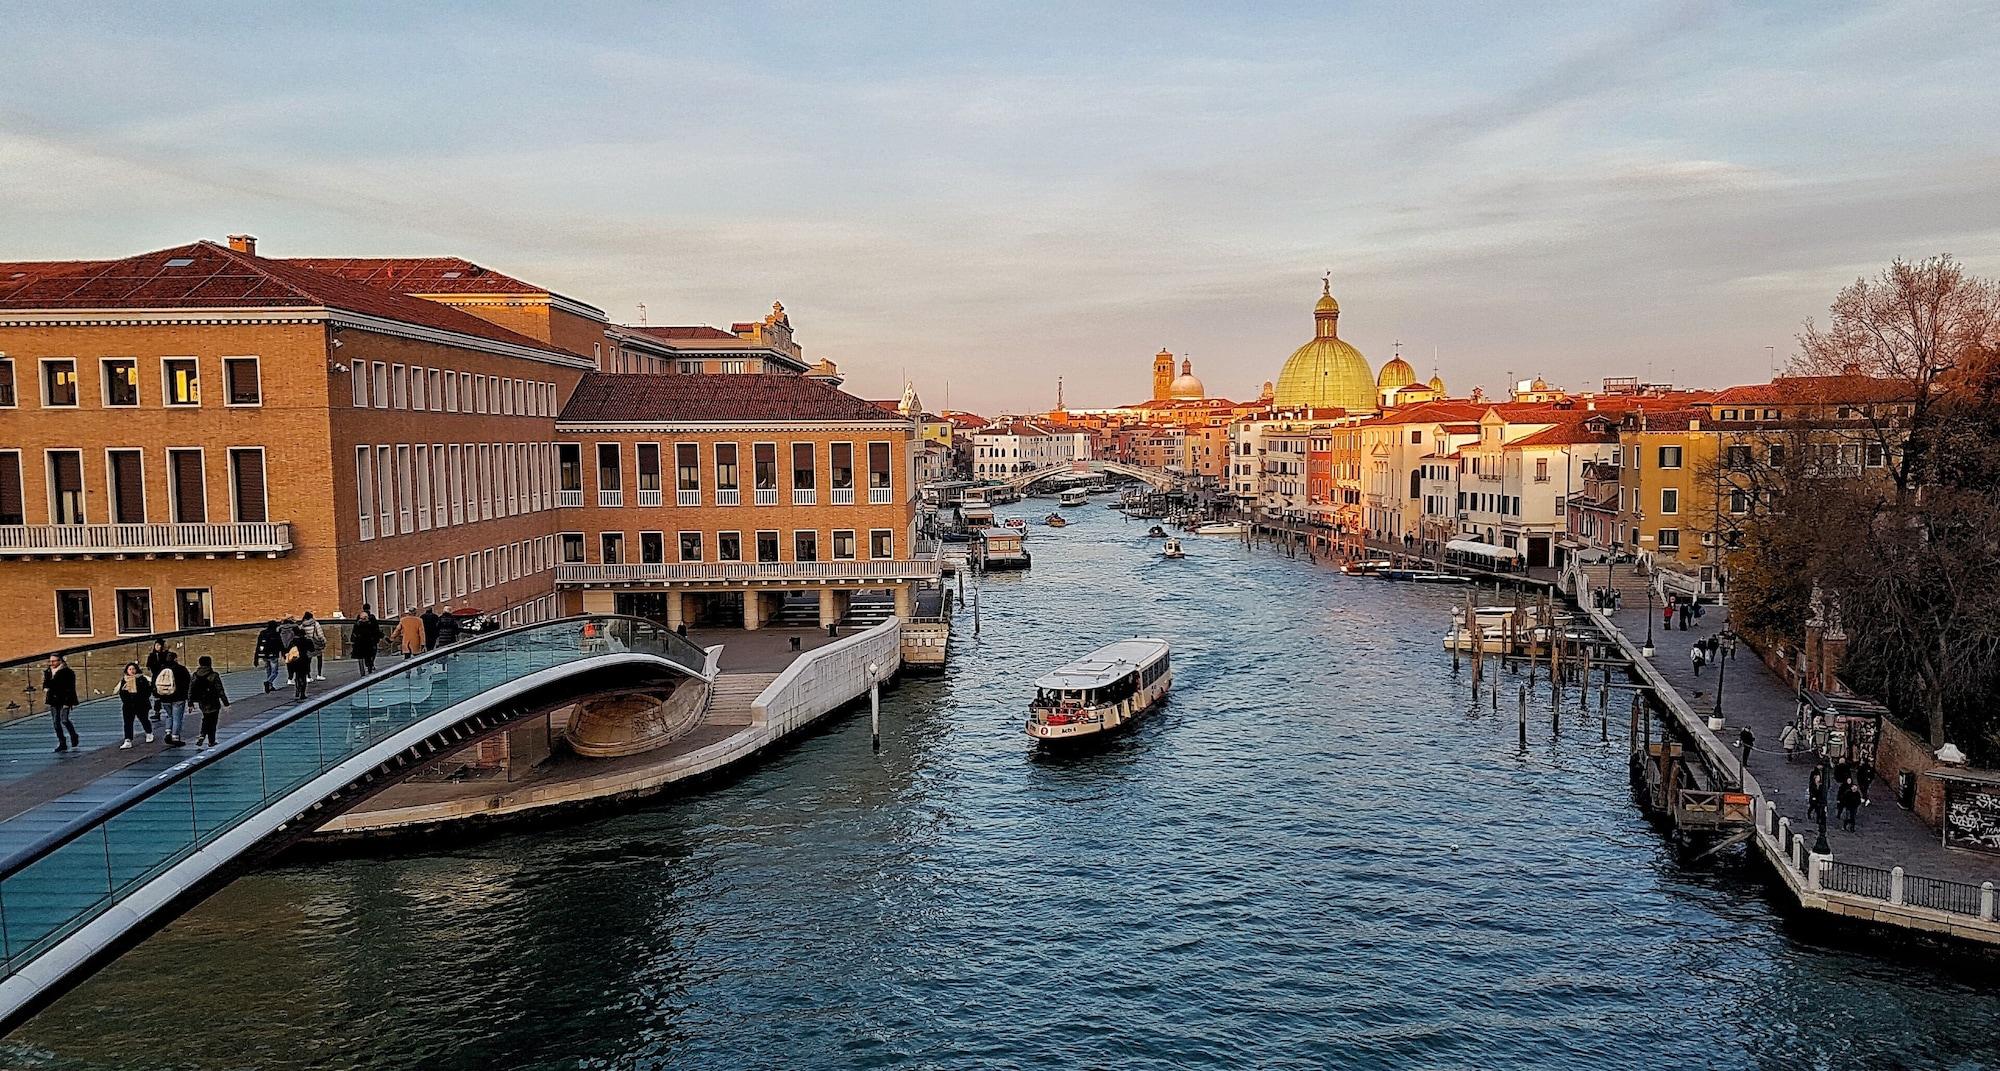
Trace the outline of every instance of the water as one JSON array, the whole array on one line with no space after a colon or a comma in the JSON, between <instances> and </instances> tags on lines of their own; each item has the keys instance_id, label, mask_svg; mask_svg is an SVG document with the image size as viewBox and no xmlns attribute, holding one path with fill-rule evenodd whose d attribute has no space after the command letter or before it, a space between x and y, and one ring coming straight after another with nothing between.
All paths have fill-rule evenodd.
<instances>
[{"instance_id":1,"label":"water","mask_svg":"<svg viewBox=\"0 0 2000 1071\"><path fill-rule=\"evenodd\" d=\"M1191 1067L1983 1067L2000 1060L2000 1009L1989 960L1953 970L1924 955L1850 952L1790 931L1747 866L1685 870L1627 802L1619 726L1608 746L1571 711L1556 742L1538 700L1527 754L1517 753L1514 712L1470 711L1437 642L1451 592L1353 578L1220 538L1190 538L1187 561L1157 560L1139 524L1092 505L1065 531L1032 531L1033 571L984 578L983 638L963 638L948 678L909 682L885 700L883 754L870 755L866 714L831 724L736 781L645 811L413 855L288 866L238 880L32 1021L0 1051L0 1066L60 1068ZM1098 754L1033 756L1018 726L1030 677L1058 660L1140 631L1175 643L1176 691L1166 711Z\"/></svg>"}]
</instances>

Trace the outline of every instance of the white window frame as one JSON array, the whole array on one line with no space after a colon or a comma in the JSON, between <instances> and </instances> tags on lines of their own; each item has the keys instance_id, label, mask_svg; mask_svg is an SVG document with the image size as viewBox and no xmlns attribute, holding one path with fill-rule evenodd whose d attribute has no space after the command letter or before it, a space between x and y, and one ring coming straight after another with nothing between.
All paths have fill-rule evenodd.
<instances>
[{"instance_id":1,"label":"white window frame","mask_svg":"<svg viewBox=\"0 0 2000 1071\"><path fill-rule=\"evenodd\" d=\"M395 478L397 487L398 509L398 534L408 534L414 531L413 482L411 451L409 444L395 444Z\"/></svg>"},{"instance_id":2,"label":"white window frame","mask_svg":"<svg viewBox=\"0 0 2000 1071\"><path fill-rule=\"evenodd\" d=\"M80 359L72 357L45 357L38 360L38 386L42 409L80 409L82 396L80 368ZM48 365L68 362L73 382L73 394L76 400L66 405L54 404L50 402Z\"/></svg>"},{"instance_id":3,"label":"white window frame","mask_svg":"<svg viewBox=\"0 0 2000 1071\"><path fill-rule=\"evenodd\" d=\"M114 587L114 634L122 636L143 636L152 634L155 612L151 597L152 589L144 587ZM123 623L121 596L128 592L144 592L146 596L146 624L143 629L136 631L127 630Z\"/></svg>"},{"instance_id":4,"label":"white window frame","mask_svg":"<svg viewBox=\"0 0 2000 1071\"><path fill-rule=\"evenodd\" d=\"M262 408L264 396L261 378L261 358L256 355L229 355L221 358L222 377L221 382L223 400L225 408ZM230 400L230 380L229 371L231 362L249 361L255 371L257 400L253 402L239 403Z\"/></svg>"},{"instance_id":5,"label":"white window frame","mask_svg":"<svg viewBox=\"0 0 2000 1071\"><path fill-rule=\"evenodd\" d=\"M356 507L359 515L358 538L362 541L373 540L375 533L374 499L377 491L373 469L374 456L372 445L359 445L355 447L356 459Z\"/></svg>"},{"instance_id":6,"label":"white window frame","mask_svg":"<svg viewBox=\"0 0 2000 1071\"><path fill-rule=\"evenodd\" d=\"M455 413L459 411L458 382L460 373L456 370L447 369L442 372L444 393L443 402L444 411L448 413Z\"/></svg>"},{"instance_id":7,"label":"white window frame","mask_svg":"<svg viewBox=\"0 0 2000 1071\"><path fill-rule=\"evenodd\" d=\"M466 555L460 554L453 557L453 571L455 579L456 597L464 597L467 593L467 572Z\"/></svg>"},{"instance_id":8,"label":"white window frame","mask_svg":"<svg viewBox=\"0 0 2000 1071\"><path fill-rule=\"evenodd\" d=\"M168 498L168 523L207 523L211 512L207 506L207 476L205 446L170 446L165 449ZM180 520L177 471L173 455L189 451L196 452L200 459L203 522L185 522ZM178 617L178 603L176 603L176 614Z\"/></svg>"},{"instance_id":9,"label":"white window frame","mask_svg":"<svg viewBox=\"0 0 2000 1071\"><path fill-rule=\"evenodd\" d=\"M16 375L16 362L11 358L0 356L0 372L4 372L4 379L8 389L5 397L12 400L0 401L0 409L13 409L18 407L19 390Z\"/></svg>"},{"instance_id":10,"label":"white window frame","mask_svg":"<svg viewBox=\"0 0 2000 1071\"><path fill-rule=\"evenodd\" d=\"M406 368L402 363L393 363L390 367L390 395L389 408L393 410L408 410L408 398Z\"/></svg>"},{"instance_id":11,"label":"white window frame","mask_svg":"<svg viewBox=\"0 0 2000 1071\"><path fill-rule=\"evenodd\" d=\"M374 475L377 482L376 505L378 513L377 534L381 537L395 536L395 488L393 447L386 445L376 445Z\"/></svg>"},{"instance_id":12,"label":"white window frame","mask_svg":"<svg viewBox=\"0 0 2000 1071\"><path fill-rule=\"evenodd\" d=\"M60 636L95 636L95 626L94 591L87 588L57 588L52 590L53 621L56 627L56 634ZM81 591L85 596L86 615L88 619L86 623L88 627L82 630L67 630L63 627L61 610L63 593Z\"/></svg>"},{"instance_id":13,"label":"white window frame","mask_svg":"<svg viewBox=\"0 0 2000 1071\"><path fill-rule=\"evenodd\" d=\"M385 410L390 407L390 382L388 368L386 362L376 361L370 364L371 388L371 395L374 409Z\"/></svg>"},{"instance_id":14,"label":"white window frame","mask_svg":"<svg viewBox=\"0 0 2000 1071\"><path fill-rule=\"evenodd\" d=\"M138 455L140 472L140 492L142 520L136 523L147 523L146 518L150 517L149 498L147 494L145 473L146 469L145 451L139 447L122 446L104 448L107 499L108 507L105 519L107 523L135 523L118 521L116 516L117 490L112 456L121 452L129 452Z\"/></svg>"},{"instance_id":15,"label":"white window frame","mask_svg":"<svg viewBox=\"0 0 2000 1071\"><path fill-rule=\"evenodd\" d=\"M137 357L108 356L99 358L100 370L100 402L102 407L108 409L129 409L138 408L143 405L143 386L138 375L139 361ZM125 362L131 365L134 377L133 392L134 400L129 404L119 404L112 402L109 396L109 387L111 382L110 367L115 362ZM137 589L118 589L122 590L139 590Z\"/></svg>"},{"instance_id":16,"label":"white window frame","mask_svg":"<svg viewBox=\"0 0 2000 1071\"><path fill-rule=\"evenodd\" d=\"M411 448L414 483L414 499L417 531L428 531L431 527L431 512L432 490L430 483L431 466L429 456L429 444L418 443Z\"/></svg>"},{"instance_id":17,"label":"white window frame","mask_svg":"<svg viewBox=\"0 0 2000 1071\"><path fill-rule=\"evenodd\" d=\"M259 457L260 470L262 474L262 513L268 523L271 516L269 501L270 473L266 448L262 446L232 446L225 449L226 475L232 520L237 523L247 523L242 520L237 482L235 454L255 452Z\"/></svg>"}]
</instances>

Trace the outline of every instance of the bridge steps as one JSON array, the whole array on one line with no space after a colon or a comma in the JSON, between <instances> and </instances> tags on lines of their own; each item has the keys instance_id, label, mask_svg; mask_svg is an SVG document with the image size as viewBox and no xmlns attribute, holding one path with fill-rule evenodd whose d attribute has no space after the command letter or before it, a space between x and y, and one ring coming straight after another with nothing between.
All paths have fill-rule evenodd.
<instances>
[{"instance_id":1,"label":"bridge steps","mask_svg":"<svg viewBox=\"0 0 2000 1071\"><path fill-rule=\"evenodd\" d=\"M725 673L718 676L712 690L709 711L703 723L714 725L750 725L752 720L752 703L779 674L773 673Z\"/></svg>"}]
</instances>

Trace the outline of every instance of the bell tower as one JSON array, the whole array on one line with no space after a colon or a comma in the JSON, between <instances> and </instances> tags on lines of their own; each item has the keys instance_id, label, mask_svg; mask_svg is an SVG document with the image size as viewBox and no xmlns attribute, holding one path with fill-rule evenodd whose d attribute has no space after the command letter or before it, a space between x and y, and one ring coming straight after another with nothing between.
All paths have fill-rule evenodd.
<instances>
[{"instance_id":1,"label":"bell tower","mask_svg":"<svg viewBox=\"0 0 2000 1071\"><path fill-rule=\"evenodd\" d=\"M1175 376L1173 354L1164 348L1156 354L1153 369L1153 382L1152 399L1163 400L1170 396L1172 383Z\"/></svg>"}]
</instances>

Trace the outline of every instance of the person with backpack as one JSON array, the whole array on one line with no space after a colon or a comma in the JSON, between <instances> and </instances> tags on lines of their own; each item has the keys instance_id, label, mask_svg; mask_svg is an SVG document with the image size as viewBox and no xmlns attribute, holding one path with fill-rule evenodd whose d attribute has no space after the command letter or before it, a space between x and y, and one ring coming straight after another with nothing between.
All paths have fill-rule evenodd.
<instances>
[{"instance_id":1,"label":"person with backpack","mask_svg":"<svg viewBox=\"0 0 2000 1071\"><path fill-rule=\"evenodd\" d=\"M164 638L156 638L146 657L145 666L145 675L149 682L153 681L166 663L169 649ZM160 698L155 690L153 704L153 716L156 721L160 719L162 712Z\"/></svg>"},{"instance_id":2,"label":"person with backpack","mask_svg":"<svg viewBox=\"0 0 2000 1071\"><path fill-rule=\"evenodd\" d=\"M164 654L165 661L153 680L154 691L159 700L161 721L165 737L165 747L183 747L185 742L181 735L186 713L188 695L191 683L191 675L172 650Z\"/></svg>"},{"instance_id":3,"label":"person with backpack","mask_svg":"<svg viewBox=\"0 0 2000 1071\"><path fill-rule=\"evenodd\" d=\"M461 637L461 627L459 618L448 605L439 616L435 647L447 647L457 642Z\"/></svg>"},{"instance_id":4,"label":"person with backpack","mask_svg":"<svg viewBox=\"0 0 2000 1071\"><path fill-rule=\"evenodd\" d=\"M352 627L350 642L362 676L373 673L377 650L383 637L382 626L369 605L364 604L360 616Z\"/></svg>"},{"instance_id":5,"label":"person with backpack","mask_svg":"<svg viewBox=\"0 0 2000 1071\"><path fill-rule=\"evenodd\" d=\"M222 679L213 666L210 656L202 655L191 679L188 699L197 706L201 713L201 721L197 736L197 748L204 748L215 744L220 711L229 703Z\"/></svg>"},{"instance_id":6,"label":"person with backpack","mask_svg":"<svg viewBox=\"0 0 2000 1071\"><path fill-rule=\"evenodd\" d=\"M269 619L255 640L254 658L264 665L266 672L263 689L267 693L275 691L280 674L282 651L277 622Z\"/></svg>"},{"instance_id":7,"label":"person with backpack","mask_svg":"<svg viewBox=\"0 0 2000 1071\"><path fill-rule=\"evenodd\" d=\"M56 753L68 752L73 746L80 749L80 740L70 714L78 703L75 674L61 653L53 653L48 656L42 684L44 699L50 711L58 743Z\"/></svg>"},{"instance_id":8,"label":"person with backpack","mask_svg":"<svg viewBox=\"0 0 2000 1071\"><path fill-rule=\"evenodd\" d=\"M322 682L326 680L324 673L323 656L327 644L325 631L322 625L315 617L313 612L309 610L304 613L300 629L310 646L312 680Z\"/></svg>"},{"instance_id":9,"label":"person with backpack","mask_svg":"<svg viewBox=\"0 0 2000 1071\"><path fill-rule=\"evenodd\" d=\"M124 738L119 749L133 748L133 729L135 721L143 727L145 741L150 743L154 741L153 726L149 716L153 701L153 689L151 681L137 662L129 662L123 671L118 689L123 720Z\"/></svg>"},{"instance_id":10,"label":"person with backpack","mask_svg":"<svg viewBox=\"0 0 2000 1071\"><path fill-rule=\"evenodd\" d=\"M296 630L292 642L286 649L285 654L287 668L294 686L294 699L299 700L306 698L312 660L310 641L301 630Z\"/></svg>"}]
</instances>

